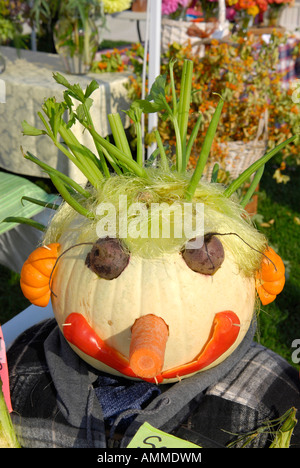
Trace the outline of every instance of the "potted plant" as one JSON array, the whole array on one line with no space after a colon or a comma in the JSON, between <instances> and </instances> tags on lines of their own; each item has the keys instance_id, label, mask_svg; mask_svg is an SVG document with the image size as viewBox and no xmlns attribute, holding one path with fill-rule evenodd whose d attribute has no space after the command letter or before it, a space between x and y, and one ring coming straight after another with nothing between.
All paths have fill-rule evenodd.
<instances>
[{"instance_id":1,"label":"potted plant","mask_svg":"<svg viewBox=\"0 0 300 468\"><path fill-rule=\"evenodd\" d=\"M98 25L96 23L96 19L102 19L102 25L104 24L105 16L101 4L96 0L69 0L61 3L58 15L58 20L55 25L53 33L55 49L62 59L66 72L73 74L84 74L89 71L94 57L97 51L99 43Z\"/></svg>"},{"instance_id":2,"label":"potted plant","mask_svg":"<svg viewBox=\"0 0 300 468\"><path fill-rule=\"evenodd\" d=\"M18 2L9 2L9 0L2 0L0 3L0 45L13 45L18 48L23 46L24 44L22 37L22 29L23 25L26 21L26 15L28 10L28 6L26 3ZM0 51L0 73L3 73L5 69L5 60Z\"/></svg>"}]
</instances>

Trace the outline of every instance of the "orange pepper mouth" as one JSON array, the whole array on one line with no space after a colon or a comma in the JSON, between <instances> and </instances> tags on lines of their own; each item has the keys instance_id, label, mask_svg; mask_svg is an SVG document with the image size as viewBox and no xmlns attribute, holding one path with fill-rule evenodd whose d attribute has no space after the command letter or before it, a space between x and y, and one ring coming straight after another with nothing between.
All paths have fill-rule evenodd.
<instances>
[{"instance_id":1,"label":"orange pepper mouth","mask_svg":"<svg viewBox=\"0 0 300 468\"><path fill-rule=\"evenodd\" d=\"M211 333L207 342L196 359L190 362L168 370L162 371L158 370L156 375L150 377L137 375L131 367L129 359L124 356L116 350L109 346L99 337L88 323L84 316L75 312L68 315L63 326L63 332L64 336L68 342L90 357L99 361L121 373L125 376L133 378L141 378L144 380L155 383L161 383L166 379L174 379L197 372L211 364L224 354L234 343L239 335L240 327L240 322L238 316L232 311L224 311L215 314Z\"/></svg>"}]
</instances>

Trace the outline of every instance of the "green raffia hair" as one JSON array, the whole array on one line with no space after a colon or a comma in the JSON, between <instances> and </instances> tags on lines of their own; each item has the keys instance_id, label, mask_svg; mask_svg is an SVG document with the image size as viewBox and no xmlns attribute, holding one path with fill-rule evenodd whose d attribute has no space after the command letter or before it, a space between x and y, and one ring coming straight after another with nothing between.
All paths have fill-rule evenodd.
<instances>
[{"instance_id":1,"label":"green raffia hair","mask_svg":"<svg viewBox=\"0 0 300 468\"><path fill-rule=\"evenodd\" d=\"M171 103L166 98L166 75L161 75L156 78L146 99L133 102L127 112L136 129L136 154L134 158L119 114L109 114L108 118L114 140L114 145L99 134L94 127L90 112L93 101L90 96L99 86L94 79L83 92L79 84L70 84L65 77L57 73L53 75L55 80L65 88L63 102L57 102L55 98L46 99L38 115L43 125L42 130L23 121L23 134L35 136L46 135L59 150L72 161L87 179L86 187L82 187L70 178L51 167L30 153L23 153L24 157L38 165L48 174L64 201L61 207L53 206L57 211L48 228L27 220L17 220L29 223L46 232L44 242L58 241L66 227L76 229L75 217L80 214L80 228L76 234L78 242L97 240L96 228L100 218L97 214L97 209L102 202L111 203L118 209L119 197L126 194L128 203L143 202L147 211L152 203L166 203L168 207L176 201L177 205L204 203L204 233L215 232L222 236L222 243L233 255L241 270L247 275L251 275L259 267L266 240L252 224L244 209L263 175L264 166L270 158L287 145L296 139L297 135L291 137L263 156L226 187L216 183L219 168L215 165L210 183L204 180L203 175L222 110L224 100L221 95L212 118L194 171L187 170L191 149L199 131L201 120L201 114L190 136L186 135L192 90L193 61L185 60L183 66L179 98L176 94L173 72L174 61L170 61ZM141 120L142 114L158 112L173 125L176 138L176 156L174 164L167 158L165 145L158 131L155 131L157 148L145 163L143 159L144 152ZM130 252L150 258L179 250L187 239L174 236L170 239L134 238L128 232L125 239ZM72 125L78 121L92 138L95 148L95 153L79 142L72 131ZM238 200L236 192L251 176L253 181L242 200ZM163 216L173 217L167 209ZM74 99L80 103L75 108ZM148 223L141 228L149 229ZM30 199L34 203L44 203ZM68 121L64 120L68 113Z\"/></svg>"},{"instance_id":2,"label":"green raffia hair","mask_svg":"<svg viewBox=\"0 0 300 468\"><path fill-rule=\"evenodd\" d=\"M115 209L111 215L106 214L105 221L114 225L115 219L115 213L117 219L124 214L124 209L119 213L120 197L125 194L128 207L137 202L146 211L145 218L139 218L137 230L145 233L144 239L142 236L134 237L128 231L123 239L131 254L148 258L153 258L163 255L179 252L184 245L189 239L184 236L184 230L182 237L175 237L172 222L172 212L168 206L175 206L179 209L179 213L184 213L184 194L189 178L177 173L165 173L156 169L147 169L149 179L127 176L115 176L103 181L102 185L96 194L90 198L92 204L87 208L92 211L102 203L110 203ZM238 202L231 198L223 197L224 188L220 184L203 182L196 189L192 203L193 208L198 203L204 204L204 234L215 232L220 234L220 239L225 249L232 254L242 273L252 276L259 267L261 260L261 252L266 248L266 238L256 230L247 214ZM97 230L97 221L87 218L80 220L80 229L77 228L77 214L68 204L64 204L60 210L54 216L46 232L45 243L58 242L64 231L70 232L74 230L72 242L76 243L87 242L94 242L98 239ZM151 210L154 202L166 207L160 214L160 236L156 238L151 237ZM171 224L170 237L163 237L162 228L162 221L167 225ZM135 212L128 216L128 227L135 218ZM195 219L195 210L193 210L193 219ZM120 236L118 230L115 235Z\"/></svg>"}]
</instances>

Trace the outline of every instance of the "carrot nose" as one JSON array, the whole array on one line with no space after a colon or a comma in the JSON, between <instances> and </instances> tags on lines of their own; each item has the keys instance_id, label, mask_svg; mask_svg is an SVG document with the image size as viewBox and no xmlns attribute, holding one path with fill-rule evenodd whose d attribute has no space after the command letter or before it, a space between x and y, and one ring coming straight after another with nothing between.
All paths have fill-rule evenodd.
<instances>
[{"instance_id":1,"label":"carrot nose","mask_svg":"<svg viewBox=\"0 0 300 468\"><path fill-rule=\"evenodd\" d=\"M169 330L167 325L162 318L159 317L152 314L148 314L137 319L134 324L131 331L132 333L129 358L129 364L133 372L140 378L153 378L159 374L163 367L166 343L169 335Z\"/></svg>"}]
</instances>

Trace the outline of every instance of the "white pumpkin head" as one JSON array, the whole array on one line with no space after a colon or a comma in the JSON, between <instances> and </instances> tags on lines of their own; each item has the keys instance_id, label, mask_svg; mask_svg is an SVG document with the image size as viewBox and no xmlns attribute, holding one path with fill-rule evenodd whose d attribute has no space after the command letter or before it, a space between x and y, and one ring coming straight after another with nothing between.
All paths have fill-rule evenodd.
<instances>
[{"instance_id":1,"label":"white pumpkin head","mask_svg":"<svg viewBox=\"0 0 300 468\"><path fill-rule=\"evenodd\" d=\"M206 234L203 245L189 244L184 236L179 238L139 238L130 236L120 239L102 236L98 241L97 224L71 211L66 204L55 217L46 236L46 242L59 242L61 256L54 270L52 285L52 301L55 317L62 332L72 347L83 359L96 368L110 373L159 382L171 382L216 365L224 360L241 343L251 323L255 309L255 272L261 260L261 256L256 250L264 250L265 240L243 217L245 212L238 205L222 196L222 190L218 185L202 184L197 190L192 205L204 203L203 229ZM130 353L133 326L139 318L154 316L161 319L166 326L166 336L163 340L163 359L161 368L136 372L132 368ZM170 203L173 183L161 182L162 174L159 183L154 179L150 190L148 185L145 209L150 212L151 200L159 198ZM122 191L122 181L116 176L115 180L106 181L102 190L106 200L117 207L117 199ZM126 181L127 193L130 197L129 208L134 200L141 199L141 188L133 178L131 184ZM164 210L162 214L163 223L167 224L171 217L171 210ZM79 338L82 328L86 329L85 341ZM149 221L142 218L139 228L141 233L143 221L149 228ZM195 253L205 255L208 265L200 258ZM118 191L108 190L117 184L121 184ZM114 250L112 259L108 258L113 244ZM116 260L121 266L114 272ZM208 232L220 234L208 236ZM103 199L100 193L99 202ZM255 246L255 251L249 245Z\"/></svg>"},{"instance_id":2,"label":"white pumpkin head","mask_svg":"<svg viewBox=\"0 0 300 468\"><path fill-rule=\"evenodd\" d=\"M59 103L53 98L46 101L42 107L49 123L41 118L46 130L35 129L25 121L23 125L25 135L48 135L55 143L59 134L65 141L64 154L77 164L90 183L85 188L41 162L29 153L25 156L46 170L65 201L51 222L44 239L45 244L52 244L45 269L45 249L41 252L42 263L36 253L24 266L24 273L21 277L25 295L43 306L49 295L48 282L51 287L51 296L55 317L64 336L76 353L93 366L106 372L158 382L171 382L217 365L226 359L244 339L255 312L256 289L266 304L274 299L284 284L284 268L276 269L273 261L266 265L266 272L257 273L262 267L262 260L267 244L266 239L254 228L242 207L251 196L263 172L263 166L280 148L294 140L295 136L268 153L246 170L226 188L215 182L215 170L211 182L205 184L202 177L223 105L221 97L213 116L194 173L186 171L193 141L200 127L201 115L191 135L186 136L191 94L193 61L184 62L178 102L175 87L171 87L173 106L168 104L165 93L168 89L165 76L158 76L147 98L132 104L128 112L137 129L137 144L136 161L133 157L119 116L110 115L109 119L116 147L95 131L89 111L92 101L90 96L99 85L93 80L84 92L78 84L74 86L58 73L53 78L66 88L63 102ZM164 112L174 126L177 144L175 165L167 156L160 135L156 132L160 160L154 168L142 162L141 113ZM88 131L95 144L97 155L76 140L71 128L76 120ZM255 173L254 180L240 204L233 194ZM202 222L198 224L199 205L204 208ZM69 110L69 120L67 125L62 116ZM109 172L107 162L116 171L113 175ZM80 103L76 109L71 98L77 99ZM175 64L170 62L170 75ZM195 239L204 241L195 246ZM54 265L50 278L46 276ZM164 227L170 228L165 236ZM150 162L158 155L153 153ZM185 230L187 219L190 226Z\"/></svg>"}]
</instances>

